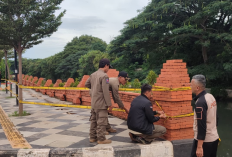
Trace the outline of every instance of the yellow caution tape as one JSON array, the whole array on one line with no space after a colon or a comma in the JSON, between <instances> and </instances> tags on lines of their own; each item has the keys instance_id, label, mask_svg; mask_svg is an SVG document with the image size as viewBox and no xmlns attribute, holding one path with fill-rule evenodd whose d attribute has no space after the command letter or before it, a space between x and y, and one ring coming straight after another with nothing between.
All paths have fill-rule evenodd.
<instances>
[{"instance_id":1,"label":"yellow caution tape","mask_svg":"<svg viewBox=\"0 0 232 157\"><path fill-rule=\"evenodd\" d=\"M14 91L10 90L9 90L11 93L17 97L18 97L18 95L12 92Z\"/></svg>"},{"instance_id":2,"label":"yellow caution tape","mask_svg":"<svg viewBox=\"0 0 232 157\"><path fill-rule=\"evenodd\" d=\"M62 104L45 103L36 102L32 102L19 100L19 103L28 104L40 105L51 106L62 107L75 108L90 109L91 109L91 106L76 105ZM117 108L114 108L111 110L116 111L125 112L125 110Z\"/></svg>"},{"instance_id":3,"label":"yellow caution tape","mask_svg":"<svg viewBox=\"0 0 232 157\"><path fill-rule=\"evenodd\" d=\"M42 87L32 86L28 86L18 85L18 83L14 81L10 80L7 80L7 81L17 84L19 88L34 89L48 89L65 90L89 90L89 88L81 87ZM172 88L157 86L152 86L155 87L151 90L154 91L176 91L191 90L191 87L184 87L176 88ZM119 88L119 91L141 91L141 89L139 88Z\"/></svg>"},{"instance_id":4,"label":"yellow caution tape","mask_svg":"<svg viewBox=\"0 0 232 157\"><path fill-rule=\"evenodd\" d=\"M187 114L174 116L170 116L166 115L166 120L165 121L170 118L179 118L193 116L194 114L195 113L191 113ZM158 107L163 111L163 110L160 105L159 105L157 101L155 101Z\"/></svg>"}]
</instances>

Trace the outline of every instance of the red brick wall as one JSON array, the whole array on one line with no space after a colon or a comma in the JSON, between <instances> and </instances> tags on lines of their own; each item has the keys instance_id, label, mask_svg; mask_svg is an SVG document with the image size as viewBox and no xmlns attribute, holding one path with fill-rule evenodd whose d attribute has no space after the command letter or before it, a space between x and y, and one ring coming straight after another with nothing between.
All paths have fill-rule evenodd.
<instances>
[{"instance_id":1,"label":"red brick wall","mask_svg":"<svg viewBox=\"0 0 232 157\"><path fill-rule=\"evenodd\" d=\"M184 90L180 91L153 91L153 99L157 101L162 108L165 113L169 116L174 116L192 113L192 108L191 104L192 96L191 90ZM181 60L169 60L163 64L163 68L161 71L161 73L157 79L155 86L161 86L171 88L186 87L190 87L190 80L189 76L187 72L186 64ZM161 120L155 123L156 124L164 126L167 128L167 133L164 137L168 140L187 139L193 138L193 116L189 117L177 118L170 118L167 120ZM154 101L153 104L153 110L161 110Z\"/></svg>"}]
</instances>

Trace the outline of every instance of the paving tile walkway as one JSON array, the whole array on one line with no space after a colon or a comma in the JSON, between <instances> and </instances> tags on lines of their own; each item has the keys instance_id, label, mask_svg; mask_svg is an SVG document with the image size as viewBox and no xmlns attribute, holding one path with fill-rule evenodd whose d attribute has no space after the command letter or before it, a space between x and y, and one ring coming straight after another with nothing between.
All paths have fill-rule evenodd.
<instances>
[{"instance_id":1,"label":"paving tile walkway","mask_svg":"<svg viewBox=\"0 0 232 157\"><path fill-rule=\"evenodd\" d=\"M71 148L94 147L101 147L106 145L99 145L96 143L89 143L89 130L90 124L89 120L90 114L90 110L88 109L71 108L46 106L38 105L24 104L24 110L30 113L32 115L21 117L10 117L11 120L23 136L33 148L53 148L62 147ZM113 128L117 129L117 133L111 133L110 135L106 135L106 139L110 139L114 142L106 146L129 145L136 144L131 142L131 140L127 134L131 131L127 128L126 121L120 119L116 117L109 116L109 121ZM70 103L68 102L64 102L54 98L49 97L31 89L23 89L23 93L24 101L48 102L65 103ZM6 98L10 96L4 92L4 91L0 91L0 104L4 110L7 114L11 114L15 111L18 111L18 106L16 106L16 102L15 98ZM0 149L12 148L4 133L0 124ZM67 114L67 112L71 112L75 114Z\"/></svg>"}]
</instances>

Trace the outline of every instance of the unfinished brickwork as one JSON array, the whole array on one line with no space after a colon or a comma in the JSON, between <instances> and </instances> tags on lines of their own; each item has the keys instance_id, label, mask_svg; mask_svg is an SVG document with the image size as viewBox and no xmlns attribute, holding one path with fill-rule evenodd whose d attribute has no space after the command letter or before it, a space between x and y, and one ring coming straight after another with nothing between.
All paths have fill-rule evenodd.
<instances>
[{"instance_id":1,"label":"unfinished brickwork","mask_svg":"<svg viewBox=\"0 0 232 157\"><path fill-rule=\"evenodd\" d=\"M29 76L30 75L25 75L25 76L22 83L25 87L26 86L26 82Z\"/></svg>"},{"instance_id":2,"label":"unfinished brickwork","mask_svg":"<svg viewBox=\"0 0 232 157\"><path fill-rule=\"evenodd\" d=\"M153 100L156 100L163 110L168 116L175 116L187 114L192 113L192 108L191 104L192 96L191 90L180 90L178 91L153 91ZM169 60L163 64L163 68L161 71L161 73L157 79L155 86L159 86L171 88L190 87L190 80L189 76L187 72L186 64L181 60ZM164 126L168 129L165 137L168 140L189 139L193 138L193 116L189 116L191 117L171 118L165 120L161 120L155 123L156 124ZM153 101L153 110L160 110L155 101Z\"/></svg>"},{"instance_id":3,"label":"unfinished brickwork","mask_svg":"<svg viewBox=\"0 0 232 157\"><path fill-rule=\"evenodd\" d=\"M30 82L30 86L34 86L34 84L38 79L38 77L34 77L31 83Z\"/></svg>"},{"instance_id":4,"label":"unfinished brickwork","mask_svg":"<svg viewBox=\"0 0 232 157\"><path fill-rule=\"evenodd\" d=\"M44 87L48 87L52 84L52 80L50 79L48 79L45 84ZM40 89L40 92L45 95L47 94L47 91L51 90L49 89Z\"/></svg>"},{"instance_id":5,"label":"unfinished brickwork","mask_svg":"<svg viewBox=\"0 0 232 157\"><path fill-rule=\"evenodd\" d=\"M51 97L55 97L55 90L53 89L49 89L51 90L47 90L46 93L48 95ZM59 78L53 86L54 87L59 87L59 84L62 83L62 80L60 79Z\"/></svg>"},{"instance_id":6,"label":"unfinished brickwork","mask_svg":"<svg viewBox=\"0 0 232 157\"><path fill-rule=\"evenodd\" d=\"M85 87L85 83L88 79L90 76L88 75L84 75L82 78L82 79L79 83L77 87Z\"/></svg>"},{"instance_id":7,"label":"unfinished brickwork","mask_svg":"<svg viewBox=\"0 0 232 157\"><path fill-rule=\"evenodd\" d=\"M26 86L30 86L31 81L32 83L33 76L29 76L29 77L26 81Z\"/></svg>"},{"instance_id":8,"label":"unfinished brickwork","mask_svg":"<svg viewBox=\"0 0 232 157\"><path fill-rule=\"evenodd\" d=\"M39 78L39 79L36 85L38 87L40 87L42 82L44 79L45 78ZM37 93L38 91L39 93L40 89L35 89Z\"/></svg>"}]
</instances>

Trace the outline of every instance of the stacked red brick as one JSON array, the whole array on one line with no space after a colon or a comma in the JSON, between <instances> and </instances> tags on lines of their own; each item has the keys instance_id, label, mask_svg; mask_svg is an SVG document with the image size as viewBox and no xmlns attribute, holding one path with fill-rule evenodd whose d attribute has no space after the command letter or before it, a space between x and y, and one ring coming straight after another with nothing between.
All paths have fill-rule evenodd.
<instances>
[{"instance_id":1,"label":"stacked red brick","mask_svg":"<svg viewBox=\"0 0 232 157\"><path fill-rule=\"evenodd\" d=\"M39 79L36 85L38 87L40 87L42 82L44 79L45 78L39 78ZM37 93L38 91L39 93L40 89L35 89Z\"/></svg>"},{"instance_id":2,"label":"stacked red brick","mask_svg":"<svg viewBox=\"0 0 232 157\"><path fill-rule=\"evenodd\" d=\"M31 81L32 83L33 76L29 76L29 77L26 81L26 86L30 86Z\"/></svg>"},{"instance_id":3,"label":"stacked red brick","mask_svg":"<svg viewBox=\"0 0 232 157\"><path fill-rule=\"evenodd\" d=\"M63 101L66 100L66 91L68 90L56 90L55 93L55 97L58 98ZM69 78L65 84L64 87L70 87L71 83L75 82L74 81L74 79L73 78Z\"/></svg>"},{"instance_id":4,"label":"stacked red brick","mask_svg":"<svg viewBox=\"0 0 232 157\"><path fill-rule=\"evenodd\" d=\"M30 86L34 86L35 83L38 79L38 77L34 77L31 83L30 82Z\"/></svg>"},{"instance_id":5,"label":"stacked red brick","mask_svg":"<svg viewBox=\"0 0 232 157\"><path fill-rule=\"evenodd\" d=\"M52 80L50 79L48 79L45 84L44 87L48 87L52 84ZM48 89L40 89L40 92L45 95L46 94L48 93L46 92L50 90Z\"/></svg>"},{"instance_id":6,"label":"stacked red brick","mask_svg":"<svg viewBox=\"0 0 232 157\"><path fill-rule=\"evenodd\" d=\"M187 114L192 113L192 108L191 104L192 96L191 90L181 90L177 91L153 91L153 99L157 101L165 113L169 116L175 116ZM163 69L161 69L161 73L157 79L155 86L159 86L171 88L190 87L190 80L189 76L187 72L186 64L181 60L169 60L163 64ZM157 125L162 125L167 128L167 132L165 136L166 140L190 139L193 138L193 118L191 115L190 117L170 118L165 121L161 120L155 123ZM154 101L153 103L153 110L160 110Z\"/></svg>"},{"instance_id":7,"label":"stacked red brick","mask_svg":"<svg viewBox=\"0 0 232 157\"><path fill-rule=\"evenodd\" d=\"M47 92L47 96L48 94L50 97L54 97L55 95L55 91L57 90L51 89L49 90L47 90L46 94ZM62 83L62 80L58 79L54 85L53 87L59 87L59 84Z\"/></svg>"}]
</instances>

